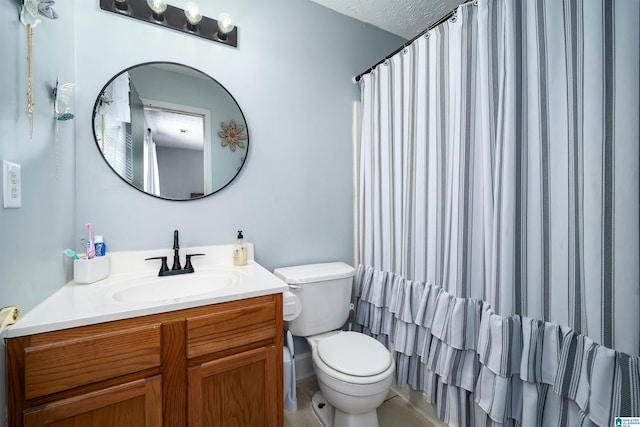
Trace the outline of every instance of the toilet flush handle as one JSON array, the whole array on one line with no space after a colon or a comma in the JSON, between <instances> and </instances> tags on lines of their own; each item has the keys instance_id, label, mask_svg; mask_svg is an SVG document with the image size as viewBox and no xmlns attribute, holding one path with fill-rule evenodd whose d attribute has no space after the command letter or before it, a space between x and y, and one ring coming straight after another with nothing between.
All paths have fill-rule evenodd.
<instances>
[{"instance_id":1,"label":"toilet flush handle","mask_svg":"<svg viewBox=\"0 0 640 427\"><path fill-rule=\"evenodd\" d=\"M299 291L301 288L301 286L296 285L292 285L290 284L288 285L291 290L295 291Z\"/></svg>"}]
</instances>

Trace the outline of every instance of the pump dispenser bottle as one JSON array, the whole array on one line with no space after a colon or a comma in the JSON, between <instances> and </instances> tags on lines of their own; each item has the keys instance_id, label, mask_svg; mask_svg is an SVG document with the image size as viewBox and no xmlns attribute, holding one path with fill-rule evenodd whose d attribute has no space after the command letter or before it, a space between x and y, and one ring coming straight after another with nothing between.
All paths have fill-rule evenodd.
<instances>
[{"instance_id":1,"label":"pump dispenser bottle","mask_svg":"<svg viewBox=\"0 0 640 427\"><path fill-rule=\"evenodd\" d=\"M247 250L246 245L243 241L243 237L242 230L238 230L237 241L233 249L233 266L243 266L247 264Z\"/></svg>"}]
</instances>

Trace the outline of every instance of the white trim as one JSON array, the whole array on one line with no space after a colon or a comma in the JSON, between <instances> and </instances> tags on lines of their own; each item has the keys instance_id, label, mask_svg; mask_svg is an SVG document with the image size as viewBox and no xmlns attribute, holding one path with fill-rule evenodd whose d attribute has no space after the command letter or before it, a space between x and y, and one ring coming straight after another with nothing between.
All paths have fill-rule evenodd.
<instances>
[{"instance_id":1,"label":"white trim","mask_svg":"<svg viewBox=\"0 0 640 427\"><path fill-rule=\"evenodd\" d=\"M310 351L300 354L296 354L294 359L295 363L296 377L296 381L311 377L315 375L313 368L312 356L312 352Z\"/></svg>"},{"instance_id":2,"label":"white trim","mask_svg":"<svg viewBox=\"0 0 640 427\"><path fill-rule=\"evenodd\" d=\"M353 214L354 232L353 236L354 240L354 266L358 267L359 261L359 222L358 218L359 208L359 187L358 183L360 154L361 128L361 124L362 110L361 101L354 101L352 109L352 132L353 154Z\"/></svg>"},{"instance_id":3,"label":"white trim","mask_svg":"<svg viewBox=\"0 0 640 427\"><path fill-rule=\"evenodd\" d=\"M198 107L170 102L155 100L147 98L141 98L144 106L149 107L182 112L203 116L204 120L203 139L204 174L204 194L211 194L213 185L212 178L212 163L211 154L212 150L211 129L211 110Z\"/></svg>"}]
</instances>

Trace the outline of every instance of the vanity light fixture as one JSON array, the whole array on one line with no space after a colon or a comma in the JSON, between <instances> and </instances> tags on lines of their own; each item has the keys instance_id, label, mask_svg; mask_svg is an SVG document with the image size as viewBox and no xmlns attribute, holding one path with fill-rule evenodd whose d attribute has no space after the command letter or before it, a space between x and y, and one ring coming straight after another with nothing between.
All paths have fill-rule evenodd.
<instances>
[{"instance_id":1,"label":"vanity light fixture","mask_svg":"<svg viewBox=\"0 0 640 427\"><path fill-rule=\"evenodd\" d=\"M199 6L194 2L188 1L183 9L167 4L166 0L99 0L100 9L136 19L149 23L159 25L230 46L237 47L237 40L238 28L233 25L230 14L222 13L217 20L202 15Z\"/></svg>"}]
</instances>

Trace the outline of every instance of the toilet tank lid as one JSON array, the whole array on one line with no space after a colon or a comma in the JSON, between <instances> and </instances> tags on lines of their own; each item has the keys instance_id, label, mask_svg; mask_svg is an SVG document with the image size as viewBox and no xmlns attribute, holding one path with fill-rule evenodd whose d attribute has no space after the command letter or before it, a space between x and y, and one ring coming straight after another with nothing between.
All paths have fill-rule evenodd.
<instances>
[{"instance_id":1,"label":"toilet tank lid","mask_svg":"<svg viewBox=\"0 0 640 427\"><path fill-rule=\"evenodd\" d=\"M355 276L355 269L351 266L342 262L331 262L329 263L309 264L275 269L274 274L288 284L300 284L345 278Z\"/></svg>"}]
</instances>

